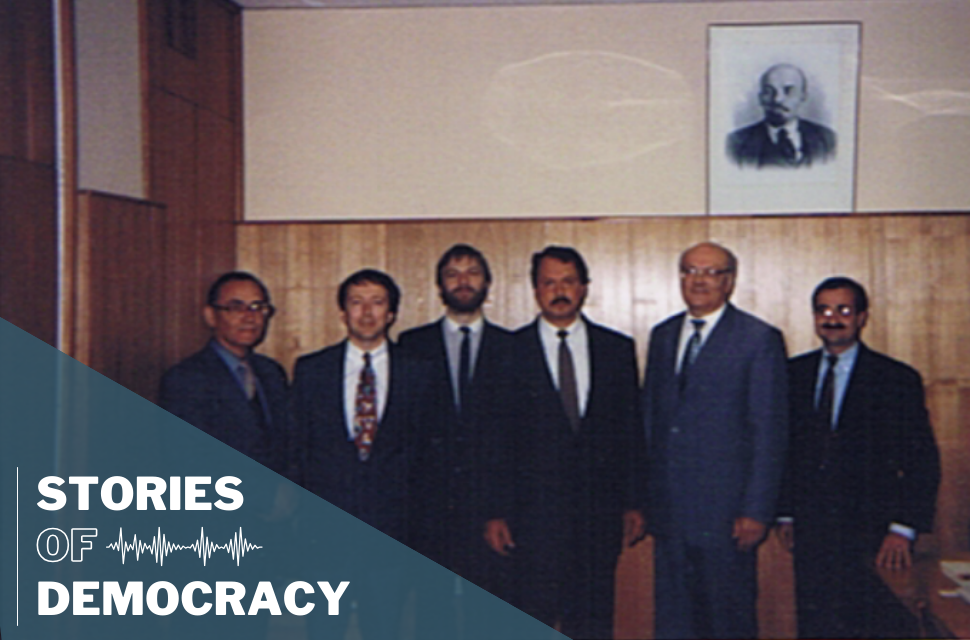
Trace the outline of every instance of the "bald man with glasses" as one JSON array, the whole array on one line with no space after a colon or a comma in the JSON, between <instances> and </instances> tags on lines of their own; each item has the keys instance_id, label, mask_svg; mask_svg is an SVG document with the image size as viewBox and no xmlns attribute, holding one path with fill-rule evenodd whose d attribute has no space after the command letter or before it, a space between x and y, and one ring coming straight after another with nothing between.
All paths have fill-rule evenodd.
<instances>
[{"instance_id":1,"label":"bald man with glasses","mask_svg":"<svg viewBox=\"0 0 970 640\"><path fill-rule=\"evenodd\" d=\"M648 527L655 539L656 638L756 638L757 549L774 517L788 435L787 385L785 347L780 331L729 303L737 273L737 260L729 250L712 243L701 243L683 252L680 262L681 291L687 310L662 322L652 330L642 399L649 454L649 492Z\"/></svg>"}]
</instances>

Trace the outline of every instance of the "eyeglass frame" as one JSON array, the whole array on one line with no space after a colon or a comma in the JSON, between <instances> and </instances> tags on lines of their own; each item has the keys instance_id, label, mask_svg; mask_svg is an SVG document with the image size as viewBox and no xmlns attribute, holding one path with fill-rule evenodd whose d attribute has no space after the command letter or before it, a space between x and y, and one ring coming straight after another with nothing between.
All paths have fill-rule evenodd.
<instances>
[{"instance_id":1,"label":"eyeglass frame","mask_svg":"<svg viewBox=\"0 0 970 640\"><path fill-rule=\"evenodd\" d=\"M239 301L233 301L228 305L210 304L211 307L219 311L223 311L232 315L241 316L249 312L253 312L258 313L267 319L271 317L275 314L276 309L271 303L263 301L257 301L246 304Z\"/></svg>"},{"instance_id":2,"label":"eyeglass frame","mask_svg":"<svg viewBox=\"0 0 970 640\"><path fill-rule=\"evenodd\" d=\"M729 267L718 269L712 267L708 268L688 267L680 267L680 274L682 278L690 277L715 278L723 276L734 272L734 269Z\"/></svg>"}]
</instances>

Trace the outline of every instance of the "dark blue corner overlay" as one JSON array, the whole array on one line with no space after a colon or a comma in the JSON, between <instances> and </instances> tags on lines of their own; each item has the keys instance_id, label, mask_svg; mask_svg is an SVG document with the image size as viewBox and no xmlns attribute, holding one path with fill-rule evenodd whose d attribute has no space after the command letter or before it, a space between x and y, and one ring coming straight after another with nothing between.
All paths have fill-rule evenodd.
<instances>
[{"instance_id":1,"label":"dark blue corner overlay","mask_svg":"<svg viewBox=\"0 0 970 640\"><path fill-rule=\"evenodd\" d=\"M405 640L550 639L564 636L324 501L12 325L0 319L0 631L5 640L76 640L230 638L237 640Z\"/></svg>"}]
</instances>

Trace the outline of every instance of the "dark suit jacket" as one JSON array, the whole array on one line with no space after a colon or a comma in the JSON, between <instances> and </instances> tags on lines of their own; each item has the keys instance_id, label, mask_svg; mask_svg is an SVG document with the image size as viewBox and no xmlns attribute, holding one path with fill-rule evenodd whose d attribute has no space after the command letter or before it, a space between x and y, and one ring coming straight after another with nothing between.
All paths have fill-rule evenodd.
<instances>
[{"instance_id":1,"label":"dark suit jacket","mask_svg":"<svg viewBox=\"0 0 970 640\"><path fill-rule=\"evenodd\" d=\"M757 167L772 166L794 167L799 166L809 166L814 162L824 162L835 157L836 151L836 133L823 125L799 118L798 125L802 146L802 158L797 162L792 162L782 156L779 146L773 143L769 135L767 122L763 121L732 132L727 138L727 151L730 158L740 166L752 165Z\"/></svg>"},{"instance_id":2,"label":"dark suit jacket","mask_svg":"<svg viewBox=\"0 0 970 640\"><path fill-rule=\"evenodd\" d=\"M514 334L517 426L513 453L517 490L514 503L506 509L518 553L529 554L529 547L541 546L546 557L561 563L573 562L562 553L573 553L559 545L559 531L573 530L592 556L613 562L621 551L623 510L641 507L642 501L638 472L642 470L643 435L639 428L635 350L633 339L586 320L591 374L590 395L578 434L573 433L547 366L536 320Z\"/></svg>"},{"instance_id":3,"label":"dark suit jacket","mask_svg":"<svg viewBox=\"0 0 970 640\"><path fill-rule=\"evenodd\" d=\"M679 336L686 314L678 314L656 326L652 331L642 399L650 467L650 514L646 520L653 533L660 535L683 535L697 543L730 540L734 519L745 515L767 525L773 522L778 489L785 460L788 431L787 384L785 348L780 331L729 304L691 367L686 388L680 393L675 366Z\"/></svg>"},{"instance_id":4,"label":"dark suit jacket","mask_svg":"<svg viewBox=\"0 0 970 640\"><path fill-rule=\"evenodd\" d=\"M261 384L269 410L269 423L264 429L260 426L239 383L211 344L170 369L162 378L158 405L265 466L281 474L288 474L290 463L288 452L289 425L286 376L280 365L270 358L257 354L250 355L251 365Z\"/></svg>"},{"instance_id":5,"label":"dark suit jacket","mask_svg":"<svg viewBox=\"0 0 970 640\"><path fill-rule=\"evenodd\" d=\"M437 419L418 434L415 449L415 494L413 519L416 547L429 557L474 581L474 554L489 552L482 536L485 522L498 514L512 490L510 475L504 466L509 446L511 412L510 408L512 333L501 327L485 322L471 382L460 416L456 408L442 327L443 319L402 333L399 337L400 347L427 363Z\"/></svg>"},{"instance_id":6,"label":"dark suit jacket","mask_svg":"<svg viewBox=\"0 0 970 640\"><path fill-rule=\"evenodd\" d=\"M296 364L292 393L294 419L303 443L303 478L305 488L397 540L406 542L409 511L409 477L414 434L427 418L429 402L426 389L427 374L421 363L409 357L393 344L389 344L390 376L387 400L369 460L359 461L356 445L348 436L344 403L344 368L347 343L345 341L299 359Z\"/></svg>"},{"instance_id":7,"label":"dark suit jacket","mask_svg":"<svg viewBox=\"0 0 970 640\"><path fill-rule=\"evenodd\" d=\"M839 483L840 513L849 515L838 525L854 537L864 536L878 546L893 521L923 532L931 531L940 476L939 455L925 405L921 375L908 366L861 345L843 400L836 431L838 442L833 462ZM792 445L783 499L779 508L781 515L794 516L797 531L812 526L819 506L814 498L819 494L818 470L827 434L819 429L815 418L814 399L821 350L795 357L790 363Z\"/></svg>"}]
</instances>

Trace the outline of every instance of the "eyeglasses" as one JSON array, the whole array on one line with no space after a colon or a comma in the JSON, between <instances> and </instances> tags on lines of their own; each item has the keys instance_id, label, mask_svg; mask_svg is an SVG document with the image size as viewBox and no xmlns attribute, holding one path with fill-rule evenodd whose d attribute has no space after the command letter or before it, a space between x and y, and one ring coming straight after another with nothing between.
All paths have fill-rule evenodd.
<instances>
[{"instance_id":1,"label":"eyeglasses","mask_svg":"<svg viewBox=\"0 0 970 640\"><path fill-rule=\"evenodd\" d=\"M719 269L715 268L681 267L680 272L682 277L687 278L685 277L715 278L733 272L733 269L729 268L725 268Z\"/></svg>"},{"instance_id":2,"label":"eyeglasses","mask_svg":"<svg viewBox=\"0 0 970 640\"><path fill-rule=\"evenodd\" d=\"M828 318L837 316L837 315L845 318L850 317L855 314L855 310L851 306L845 305L840 305L835 307L823 306L820 305L814 309L814 314Z\"/></svg>"},{"instance_id":3,"label":"eyeglasses","mask_svg":"<svg viewBox=\"0 0 970 640\"><path fill-rule=\"evenodd\" d=\"M248 312L254 312L268 318L275 313L275 307L270 303L261 301L246 303L235 300L226 305L219 305L215 304L209 305L218 310L224 311L233 316L241 316Z\"/></svg>"}]
</instances>

